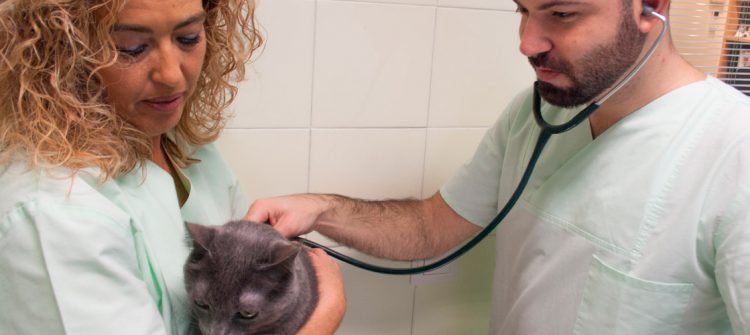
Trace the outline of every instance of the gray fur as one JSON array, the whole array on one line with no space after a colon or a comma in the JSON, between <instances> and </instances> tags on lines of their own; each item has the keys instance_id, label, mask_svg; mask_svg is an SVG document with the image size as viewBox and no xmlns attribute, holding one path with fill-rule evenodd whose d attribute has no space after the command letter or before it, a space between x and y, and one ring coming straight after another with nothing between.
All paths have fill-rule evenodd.
<instances>
[{"instance_id":1,"label":"gray fur","mask_svg":"<svg viewBox=\"0 0 750 335\"><path fill-rule=\"evenodd\" d=\"M221 226L210 227L187 223L188 232L193 240L193 249L184 268L186 286L194 316L203 335L276 334L294 334L306 322L317 303L318 298L316 277L307 253L303 246L298 243L289 241L270 226L244 221L233 221Z\"/></svg>"}]
</instances>

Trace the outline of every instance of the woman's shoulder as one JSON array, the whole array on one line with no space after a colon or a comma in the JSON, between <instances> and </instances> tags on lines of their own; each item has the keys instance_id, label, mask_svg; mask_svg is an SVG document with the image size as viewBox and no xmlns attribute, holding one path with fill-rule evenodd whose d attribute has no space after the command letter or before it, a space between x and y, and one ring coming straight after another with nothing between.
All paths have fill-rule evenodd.
<instances>
[{"instance_id":1,"label":"woman's shoulder","mask_svg":"<svg viewBox=\"0 0 750 335\"><path fill-rule=\"evenodd\" d=\"M40 197L42 193L47 192L51 194L58 193L63 193L65 188L63 185L66 181L70 183L70 178L52 178L45 176L45 172L41 169L28 166L25 162L19 161L15 161L0 167L0 192L3 196L0 199L0 216L8 211L12 208L36 201ZM63 169L54 169L61 173ZM59 192L51 191L55 189Z\"/></svg>"},{"instance_id":2,"label":"woman's shoulder","mask_svg":"<svg viewBox=\"0 0 750 335\"><path fill-rule=\"evenodd\" d=\"M31 168L26 163L15 162L0 167L0 220L21 207L27 211L36 210L63 211L67 209L90 209L92 213L99 212L111 217L118 217L123 214L98 190L102 185L97 185L98 179L98 172L94 169L86 169L75 171L64 168Z\"/></svg>"}]
</instances>

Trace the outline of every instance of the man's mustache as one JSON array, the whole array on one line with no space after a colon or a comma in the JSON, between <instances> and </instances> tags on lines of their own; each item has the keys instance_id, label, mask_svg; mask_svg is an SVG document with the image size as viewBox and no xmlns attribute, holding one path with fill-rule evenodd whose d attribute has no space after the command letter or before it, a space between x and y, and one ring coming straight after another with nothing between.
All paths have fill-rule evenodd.
<instances>
[{"instance_id":1,"label":"man's mustache","mask_svg":"<svg viewBox=\"0 0 750 335\"><path fill-rule=\"evenodd\" d=\"M535 67L541 67L562 73L568 73L570 68L567 64L558 61L550 57L549 53L545 52L532 57L528 57L530 64Z\"/></svg>"}]
</instances>

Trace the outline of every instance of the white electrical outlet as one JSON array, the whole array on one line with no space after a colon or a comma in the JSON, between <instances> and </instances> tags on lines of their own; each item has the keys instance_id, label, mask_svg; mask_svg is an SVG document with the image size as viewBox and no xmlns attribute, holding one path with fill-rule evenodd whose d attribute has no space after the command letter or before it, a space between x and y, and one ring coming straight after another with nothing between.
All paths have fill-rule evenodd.
<instances>
[{"instance_id":1,"label":"white electrical outlet","mask_svg":"<svg viewBox=\"0 0 750 335\"><path fill-rule=\"evenodd\" d=\"M412 285L419 285L443 283L451 282L456 276L458 269L457 260L454 261L434 270L424 273L412 275L410 277L410 281ZM415 267L422 266L434 262L434 260L419 260L417 261L412 261L412 266Z\"/></svg>"}]
</instances>

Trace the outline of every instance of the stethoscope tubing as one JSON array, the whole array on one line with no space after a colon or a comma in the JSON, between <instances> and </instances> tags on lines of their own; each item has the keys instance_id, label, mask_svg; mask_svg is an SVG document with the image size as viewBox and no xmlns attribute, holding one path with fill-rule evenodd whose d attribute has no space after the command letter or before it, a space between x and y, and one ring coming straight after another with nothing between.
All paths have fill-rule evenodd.
<instances>
[{"instance_id":1,"label":"stethoscope tubing","mask_svg":"<svg viewBox=\"0 0 750 335\"><path fill-rule=\"evenodd\" d=\"M384 274L397 275L408 275L426 272L436 269L450 262L466 253L479 243L496 228L499 224L510 212L520 197L528 182L538 159L547 141L552 134L543 130L540 134L530 161L529 165L526 169L518 185L508 201L495 218L484 228L465 244L458 249L446 256L432 263L421 266L410 268L389 268L363 262L335 251L312 241L302 238L297 239L307 246L324 249L331 256L349 264L372 272Z\"/></svg>"},{"instance_id":2,"label":"stethoscope tubing","mask_svg":"<svg viewBox=\"0 0 750 335\"><path fill-rule=\"evenodd\" d=\"M340 253L320 244L304 238L297 238L300 242L308 246L322 249L332 257L359 268L376 273L395 275L411 275L431 271L449 263L469 251L487 237L507 216L520 198L527 185L545 146L552 135L568 131L579 125L598 109L602 103L618 91L637 74L652 55L665 35L668 25L666 18L650 9L647 14L657 17L663 23L659 35L642 59L601 98L594 101L568 121L559 125L552 125L545 121L541 113L541 99L537 87L539 83L535 81L532 108L535 120L541 130L528 164L517 186L507 202L491 222L466 243L446 256L432 263L412 268L397 268L385 267L361 261Z\"/></svg>"}]
</instances>

